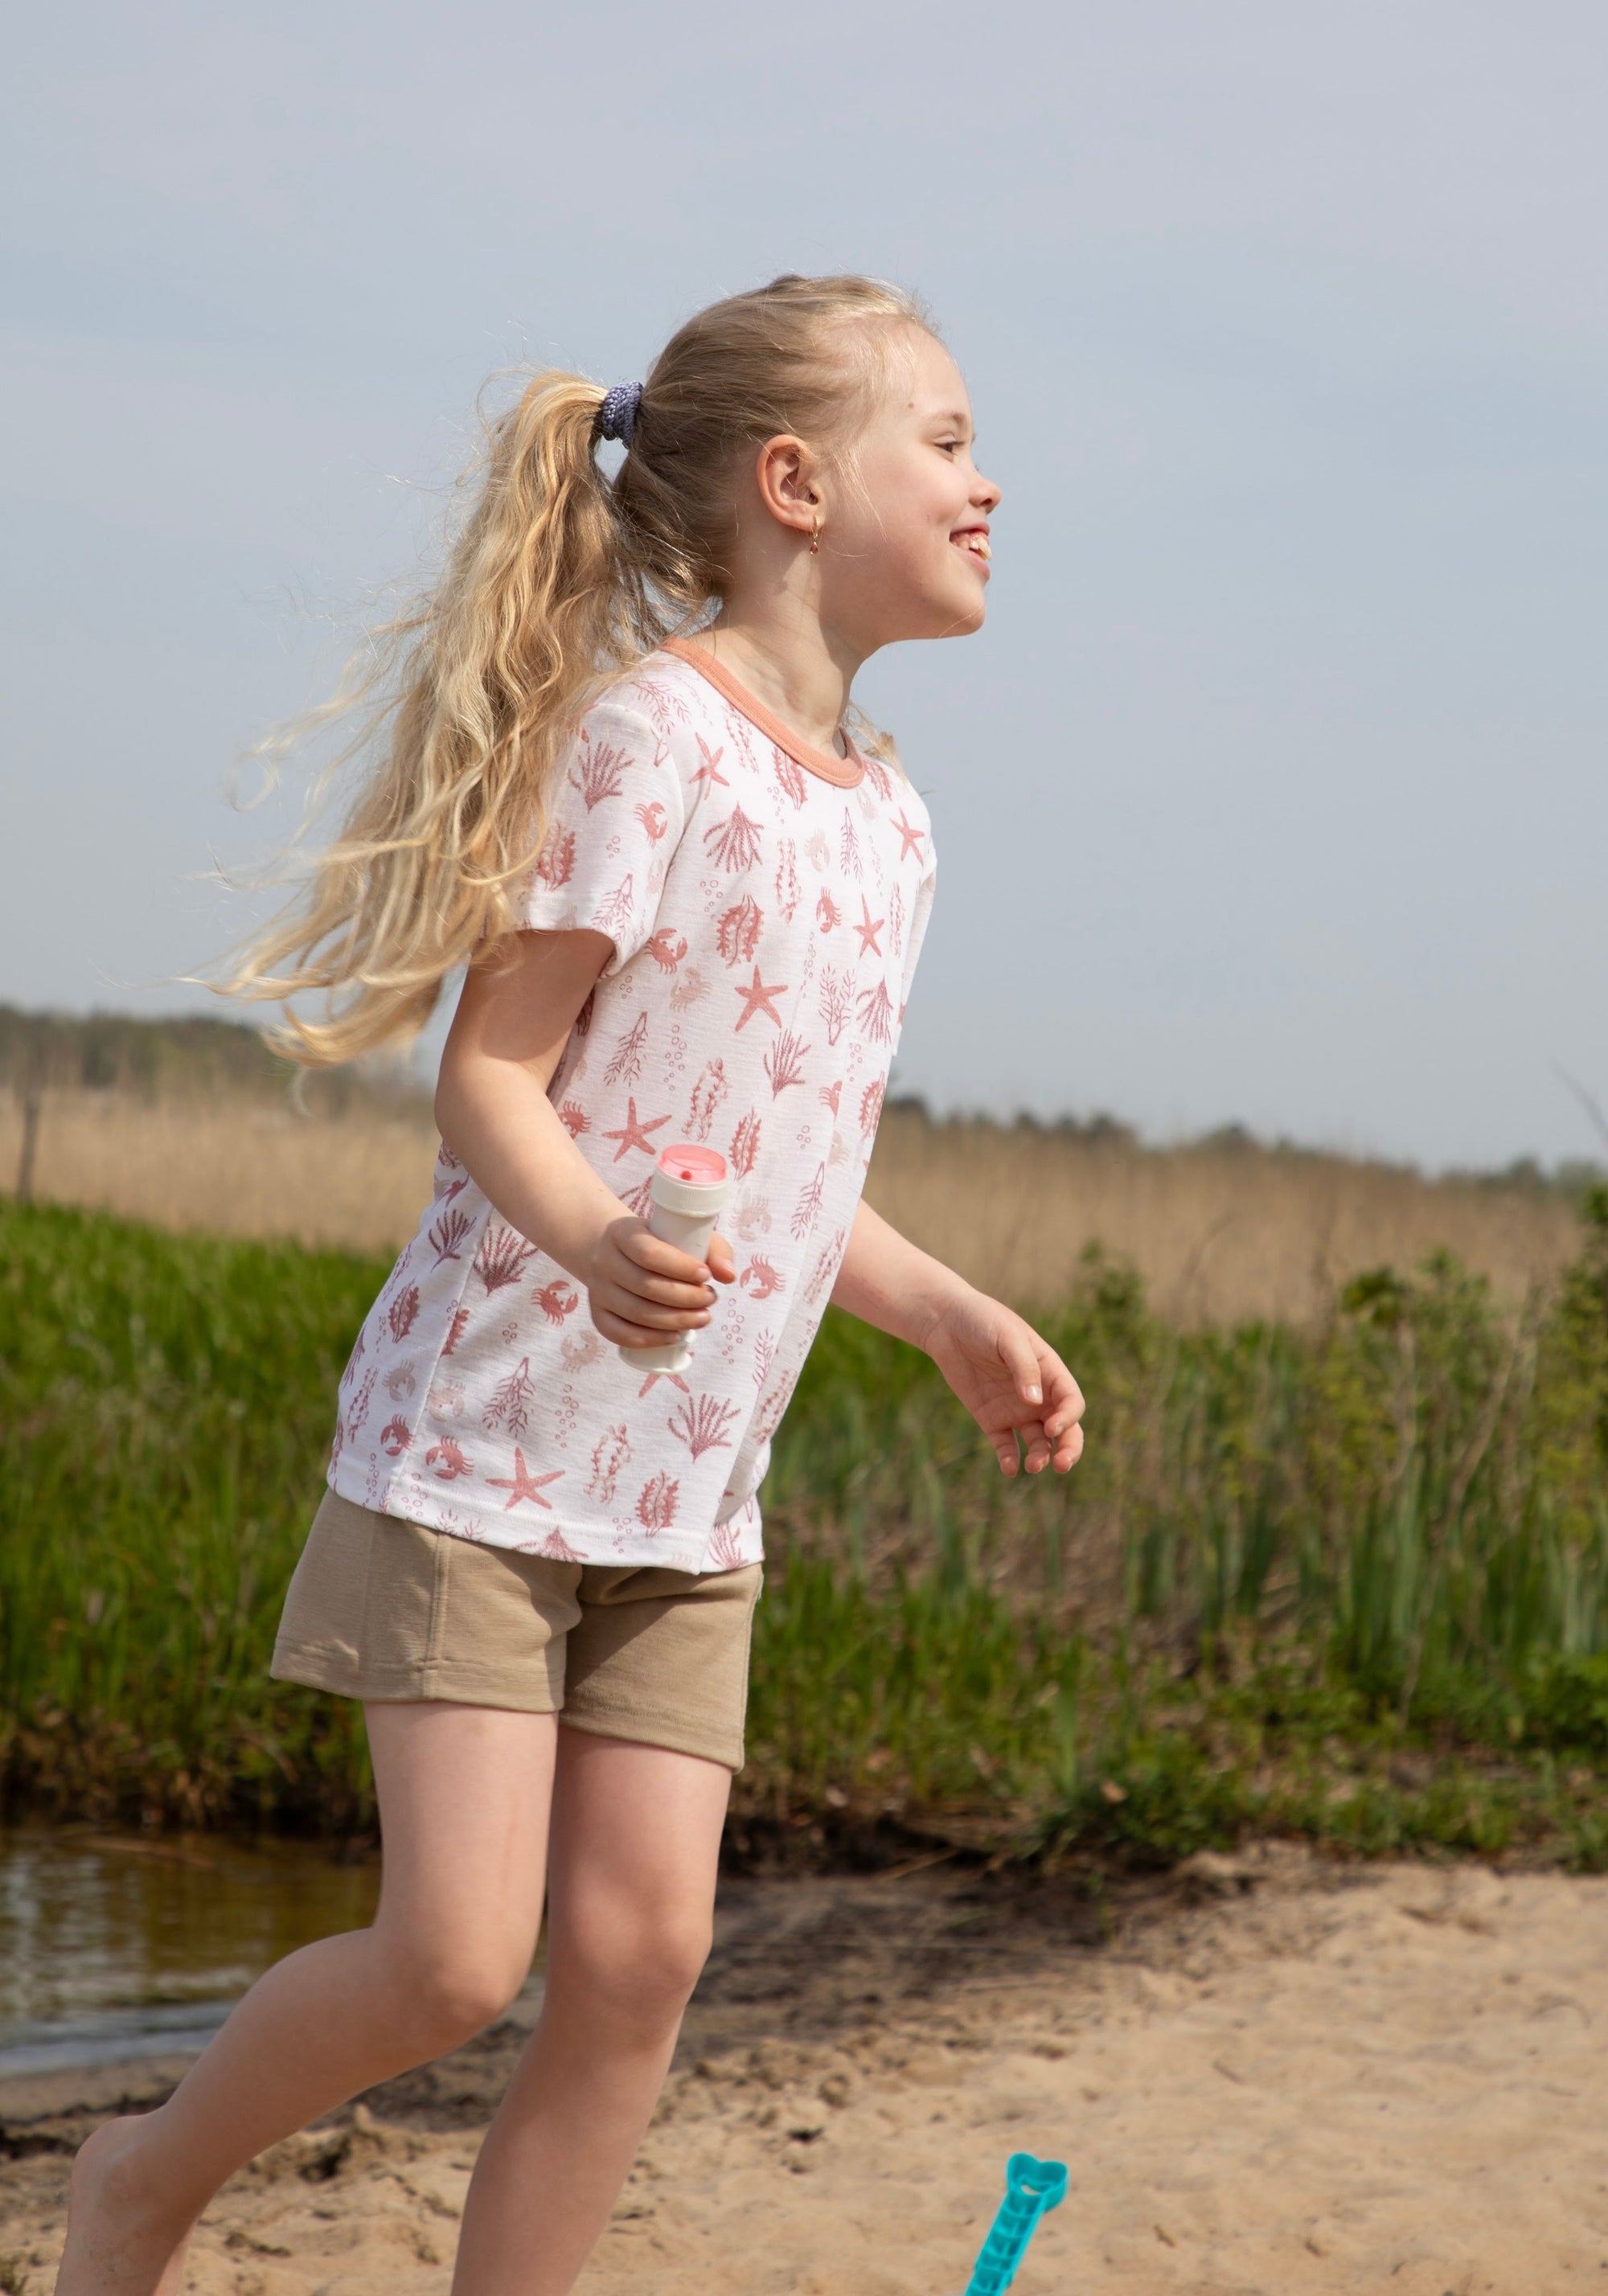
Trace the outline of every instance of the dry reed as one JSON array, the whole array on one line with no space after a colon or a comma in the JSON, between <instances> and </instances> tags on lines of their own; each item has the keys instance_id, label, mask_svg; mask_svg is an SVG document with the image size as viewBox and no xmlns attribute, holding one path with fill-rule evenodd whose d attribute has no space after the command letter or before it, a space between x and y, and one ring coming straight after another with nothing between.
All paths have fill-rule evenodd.
<instances>
[{"instance_id":1,"label":"dry reed","mask_svg":"<svg viewBox=\"0 0 1608 2296\"><path fill-rule=\"evenodd\" d=\"M1124 1136L929 1119L917 1107L887 1110L868 1183L868 1199L907 1234L991 1292L1025 1303L1054 1304L1071 1291L1080 1256L1092 1243L1136 1268L1160 1313L1186 1328L1259 1319L1308 1324L1354 1274L1384 1264L1408 1268L1444 1247L1509 1300L1556 1272L1579 1248L1576 1216L1563 1194L1541 1186L1424 1177L1408 1169L1235 1142L1149 1150ZM427 1107L309 1116L246 1093L150 1097L118 1090L60 1089L45 1095L35 1160L34 1192L40 1199L97 1208L171 1228L379 1250L401 1243L428 1197L436 1139ZM21 1160L21 1109L0 1100L0 1172L9 1183Z\"/></svg>"}]
</instances>

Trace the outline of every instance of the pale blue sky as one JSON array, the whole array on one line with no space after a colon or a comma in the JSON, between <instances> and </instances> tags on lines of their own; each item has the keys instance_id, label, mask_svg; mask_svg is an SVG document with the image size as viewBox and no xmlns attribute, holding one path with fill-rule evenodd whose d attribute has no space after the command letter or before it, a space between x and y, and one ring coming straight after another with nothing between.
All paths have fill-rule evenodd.
<instances>
[{"instance_id":1,"label":"pale blue sky","mask_svg":"<svg viewBox=\"0 0 1608 2296\"><path fill-rule=\"evenodd\" d=\"M156 1013L213 1004L171 977L206 965L247 914L201 880L209 858L260 856L291 816L228 810L227 763L271 718L312 696L370 586L423 563L485 373L521 357L630 376L690 308L784 268L860 267L917 286L934 306L973 388L984 466L1005 485L988 631L874 662L862 697L897 733L937 823L941 889L898 1073L939 1104L1120 1113L1161 1138L1223 1122L1440 1164L1593 1151L1555 1062L1608 1095L1605 721L1608 15L1591 4L1142 0L1128 6L758 6L184 5L39 11L12 36L4 129L3 647L7 829L0 887L0 998Z\"/></svg>"}]
</instances>

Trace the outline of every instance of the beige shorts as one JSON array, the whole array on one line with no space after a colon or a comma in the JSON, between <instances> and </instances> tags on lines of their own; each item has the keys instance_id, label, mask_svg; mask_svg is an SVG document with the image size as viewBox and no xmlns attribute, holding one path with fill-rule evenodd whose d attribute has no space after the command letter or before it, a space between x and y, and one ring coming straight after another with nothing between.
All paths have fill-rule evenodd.
<instances>
[{"instance_id":1,"label":"beige shorts","mask_svg":"<svg viewBox=\"0 0 1608 2296\"><path fill-rule=\"evenodd\" d=\"M443 1700L530 1712L561 1712L569 1726L699 1756L736 1770L742 1768L751 1623L763 1577L760 1564L709 1575L661 1568L580 1565L480 1544L366 1508L326 1492L288 1588L270 1671L274 1677L373 1702Z\"/></svg>"}]
</instances>

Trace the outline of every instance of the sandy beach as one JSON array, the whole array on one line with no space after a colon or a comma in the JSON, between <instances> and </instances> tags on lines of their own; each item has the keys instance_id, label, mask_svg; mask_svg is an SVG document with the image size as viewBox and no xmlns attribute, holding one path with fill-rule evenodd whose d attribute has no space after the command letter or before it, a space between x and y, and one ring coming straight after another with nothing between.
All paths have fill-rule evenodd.
<instances>
[{"instance_id":1,"label":"sandy beach","mask_svg":"<svg viewBox=\"0 0 1608 2296\"><path fill-rule=\"evenodd\" d=\"M1236 1860L1202 1859L1168 1881L1097 1895L1071 1878L1024 1888L936 1866L893 1878L734 1881L724 1890L718 1942L653 2129L581 2289L594 2296L958 2296L997 2203L1007 2154L1026 2148L1071 2164L1069 2200L1042 2227L1016 2285L1021 2296L1282 2296L1307 2291L1374 2296L1518 2296L1608 2283L1608 2064L1596 2028L1608 2024L1608 1882L1494 1872L1473 1865L1338 1866L1274 1844ZM447 2296L455 2226L480 2134L537 2005L535 1995L470 2048L392 2085L254 2164L223 2193L197 2234L188 2287L217 2296ZM183 2068L173 2063L12 2084L0 2094L0 2287L45 2296L53 2285L71 2147L119 2099L152 2102Z\"/></svg>"}]
</instances>

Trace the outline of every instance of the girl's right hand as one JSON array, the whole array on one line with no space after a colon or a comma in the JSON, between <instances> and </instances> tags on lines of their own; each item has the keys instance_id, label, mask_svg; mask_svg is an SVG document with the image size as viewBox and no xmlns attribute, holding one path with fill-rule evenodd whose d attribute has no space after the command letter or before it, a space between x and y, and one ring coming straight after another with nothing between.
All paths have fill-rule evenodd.
<instances>
[{"instance_id":1,"label":"girl's right hand","mask_svg":"<svg viewBox=\"0 0 1608 2296\"><path fill-rule=\"evenodd\" d=\"M662 1345L667 1338L706 1325L716 1294L710 1280L730 1284L736 1276L731 1245L719 1234L712 1237L707 1260L702 1262L652 1234L645 1221L628 1214L611 1223L600 1237L585 1275L592 1320L603 1337L625 1348Z\"/></svg>"}]
</instances>

